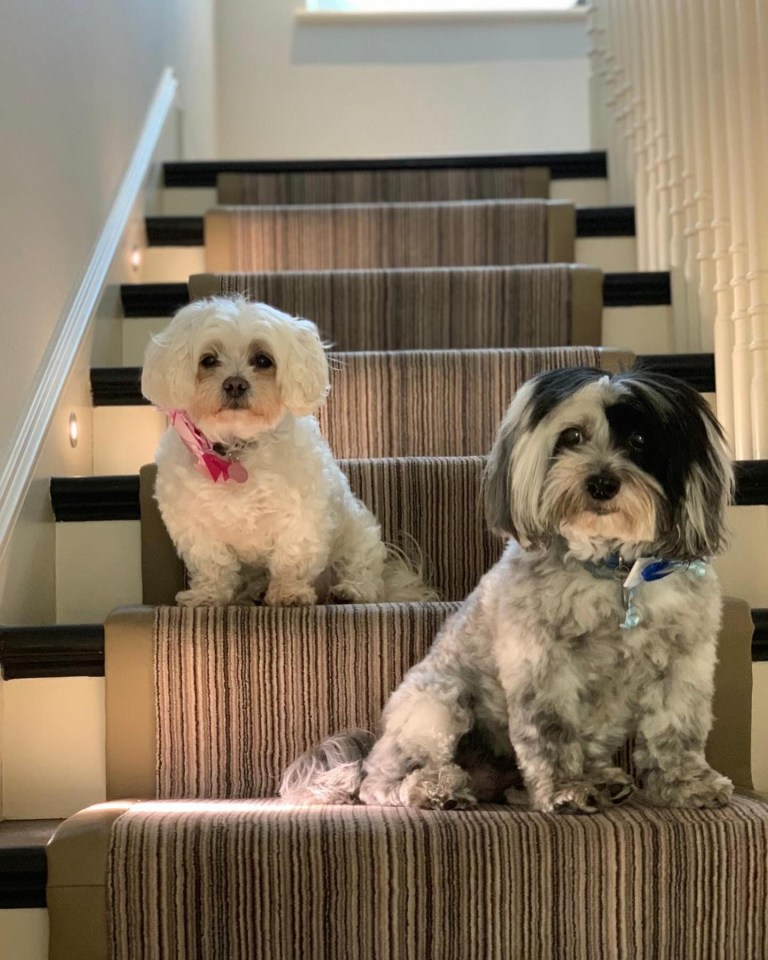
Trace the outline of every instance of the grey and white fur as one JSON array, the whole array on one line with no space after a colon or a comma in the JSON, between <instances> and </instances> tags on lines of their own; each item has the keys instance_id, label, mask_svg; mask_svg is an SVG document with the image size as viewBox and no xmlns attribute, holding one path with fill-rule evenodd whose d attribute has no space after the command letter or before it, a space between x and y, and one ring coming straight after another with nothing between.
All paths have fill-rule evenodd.
<instances>
[{"instance_id":1,"label":"grey and white fur","mask_svg":"<svg viewBox=\"0 0 768 960\"><path fill-rule=\"evenodd\" d=\"M732 468L720 427L703 399L682 381L640 370L610 376L588 367L542 373L520 388L500 426L484 477L488 526L510 538L504 554L440 632L426 657L409 671L385 707L379 738L360 732L342 733L298 758L285 773L280 794L293 803L352 802L437 808L466 807L481 799L502 799L540 811L590 813L626 798L638 785L654 805L714 807L728 802L733 784L710 767L703 753L712 721L711 704L722 598L715 572L704 562L724 548L724 514L732 493ZM640 585L633 600L641 620L635 627L621 628L627 610L621 582L634 561L649 557L681 562L667 577ZM635 736L636 785L611 759L629 735Z\"/></svg>"}]
</instances>

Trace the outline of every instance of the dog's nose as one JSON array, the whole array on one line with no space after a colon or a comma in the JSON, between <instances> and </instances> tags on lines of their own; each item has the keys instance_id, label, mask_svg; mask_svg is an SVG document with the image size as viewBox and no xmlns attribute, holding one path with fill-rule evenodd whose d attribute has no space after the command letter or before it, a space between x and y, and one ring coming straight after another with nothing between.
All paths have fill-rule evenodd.
<instances>
[{"instance_id":1,"label":"dog's nose","mask_svg":"<svg viewBox=\"0 0 768 960\"><path fill-rule=\"evenodd\" d=\"M620 480L612 474L603 473L588 477L585 484L587 491L592 498L599 501L607 501L612 499L619 491L621 484Z\"/></svg>"},{"instance_id":2,"label":"dog's nose","mask_svg":"<svg viewBox=\"0 0 768 960\"><path fill-rule=\"evenodd\" d=\"M249 387L248 381L242 377L238 376L230 376L225 379L222 384L222 388L229 398L235 399L239 398L248 391Z\"/></svg>"}]
</instances>

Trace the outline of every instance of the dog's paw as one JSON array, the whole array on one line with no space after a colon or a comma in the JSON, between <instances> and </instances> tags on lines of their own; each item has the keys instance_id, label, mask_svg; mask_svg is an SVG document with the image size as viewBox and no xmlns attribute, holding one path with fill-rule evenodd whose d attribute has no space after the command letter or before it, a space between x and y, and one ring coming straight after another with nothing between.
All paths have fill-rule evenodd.
<instances>
[{"instance_id":1,"label":"dog's paw","mask_svg":"<svg viewBox=\"0 0 768 960\"><path fill-rule=\"evenodd\" d=\"M225 606L232 603L231 596L220 594L212 590L190 589L179 591L176 595L176 603L180 606L188 607L211 606Z\"/></svg>"},{"instance_id":2,"label":"dog's paw","mask_svg":"<svg viewBox=\"0 0 768 960\"><path fill-rule=\"evenodd\" d=\"M548 797L536 799L533 806L537 811L563 814L592 814L598 812L601 804L598 790L591 782L575 781L570 783L560 785Z\"/></svg>"},{"instance_id":3,"label":"dog's paw","mask_svg":"<svg viewBox=\"0 0 768 960\"><path fill-rule=\"evenodd\" d=\"M433 809L449 810L454 809L466 809L477 805L477 800L471 789L468 774L456 764L449 764L439 767L426 767L417 769L408 774L402 782L399 792L401 801L404 805Z\"/></svg>"},{"instance_id":4,"label":"dog's paw","mask_svg":"<svg viewBox=\"0 0 768 960\"><path fill-rule=\"evenodd\" d=\"M527 790L523 787L512 786L505 790L503 794L505 802L510 806L520 809L530 809L530 800Z\"/></svg>"},{"instance_id":5,"label":"dog's paw","mask_svg":"<svg viewBox=\"0 0 768 960\"><path fill-rule=\"evenodd\" d=\"M317 595L314 587L310 585L285 587L272 580L264 597L264 602L270 606L292 606L313 605L317 603Z\"/></svg>"},{"instance_id":6,"label":"dog's paw","mask_svg":"<svg viewBox=\"0 0 768 960\"><path fill-rule=\"evenodd\" d=\"M643 791L644 798L653 805L663 807L691 807L715 809L728 805L734 790L732 782L726 777L709 768L701 776L690 779L673 779L652 774L648 778Z\"/></svg>"},{"instance_id":7,"label":"dog's paw","mask_svg":"<svg viewBox=\"0 0 768 960\"><path fill-rule=\"evenodd\" d=\"M598 792L598 798L604 806L619 805L631 796L635 788L633 780L625 772L618 768L611 767L600 771L599 775L595 773L595 788Z\"/></svg>"},{"instance_id":8,"label":"dog's paw","mask_svg":"<svg viewBox=\"0 0 768 960\"><path fill-rule=\"evenodd\" d=\"M334 601L344 603L366 603L375 602L381 594L381 587L373 583L357 583L350 581L343 581L334 585L330 593Z\"/></svg>"}]
</instances>

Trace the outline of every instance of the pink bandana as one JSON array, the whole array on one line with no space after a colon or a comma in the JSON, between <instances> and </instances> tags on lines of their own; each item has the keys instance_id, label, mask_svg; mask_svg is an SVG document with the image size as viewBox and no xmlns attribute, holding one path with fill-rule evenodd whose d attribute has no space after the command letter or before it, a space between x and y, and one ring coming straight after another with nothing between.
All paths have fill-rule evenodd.
<instances>
[{"instance_id":1,"label":"pink bandana","mask_svg":"<svg viewBox=\"0 0 768 960\"><path fill-rule=\"evenodd\" d=\"M204 435L196 426L185 412L181 410L163 411L169 418L172 425L185 445L195 457L197 461L196 469L204 475L209 475L214 482L231 480L237 483L244 483L248 477L248 473L245 467L236 460L232 460L217 453Z\"/></svg>"}]
</instances>

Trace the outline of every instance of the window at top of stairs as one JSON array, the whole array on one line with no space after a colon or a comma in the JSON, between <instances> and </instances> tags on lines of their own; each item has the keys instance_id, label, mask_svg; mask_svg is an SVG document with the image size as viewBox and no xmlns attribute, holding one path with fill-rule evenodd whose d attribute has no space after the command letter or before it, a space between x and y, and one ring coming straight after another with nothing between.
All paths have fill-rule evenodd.
<instances>
[{"instance_id":1,"label":"window at top of stairs","mask_svg":"<svg viewBox=\"0 0 768 960\"><path fill-rule=\"evenodd\" d=\"M414 14L433 13L437 14L450 13L477 14L505 12L514 13L564 11L586 6L586 0L305 0L305 10L310 13L323 13L328 12L339 13Z\"/></svg>"}]
</instances>

